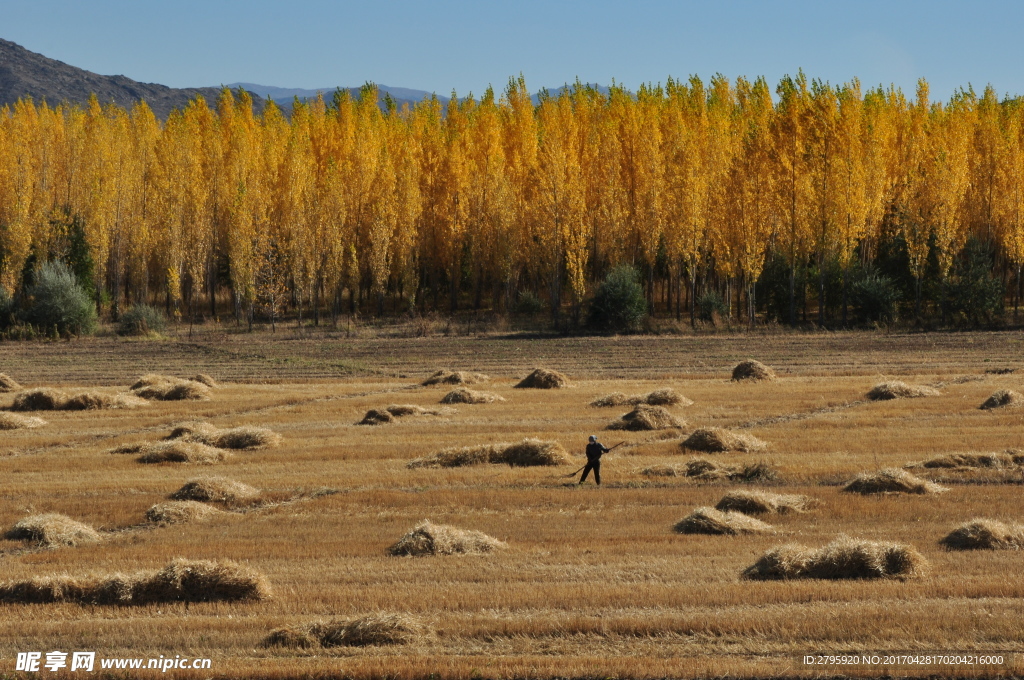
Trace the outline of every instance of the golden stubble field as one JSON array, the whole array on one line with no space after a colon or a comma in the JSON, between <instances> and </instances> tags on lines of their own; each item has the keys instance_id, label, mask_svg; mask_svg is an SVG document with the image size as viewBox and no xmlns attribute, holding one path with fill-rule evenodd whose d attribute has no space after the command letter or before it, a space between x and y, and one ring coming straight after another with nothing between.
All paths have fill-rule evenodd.
<instances>
[{"instance_id":1,"label":"golden stubble field","mask_svg":"<svg viewBox=\"0 0 1024 680\"><path fill-rule=\"evenodd\" d=\"M841 492L841 484L860 472L901 466L943 453L1024 449L1024 409L978 410L996 389L1024 387L1021 333L889 336L878 334L758 335L679 339L380 338L206 337L192 344L95 340L72 343L0 345L0 368L27 386L92 387L113 394L148 370L178 376L210 371L221 383L208 402L156 402L135 410L39 412L50 424L35 430L0 431L0 529L30 514L60 512L102 530L102 543L72 548L28 549L22 541L0 540L0 581L158 569L175 557L234 560L264 573L274 590L268 601L116 606L0 603L0 672L12 672L17 651L92 650L102 657L209 656L214 676L491 677L635 677L758 676L806 674L989 675L1024 671L1024 558L1021 551L946 551L938 541L961 523L978 516L1024 523L1020 483L952 484L944 495L858 495ZM764 453L699 454L727 463L770 462L780 477L766 485L647 476L644 468L686 463L678 433L604 431L606 425L630 407L591 408L588 402L609 392L642 393L671 386L695 404L669 408L688 427L731 427L769 442ZM746 581L739 574L773 546L794 542L817 548L840 536L911 544L930 562L927 575L920 579ZM284 438L278 447L242 452L217 465L147 464L108 451L122 444L160 440L178 422L196 418L221 427L251 424L272 428ZM819 502L813 512L765 517L777 533L746 536L679 535L671 527L697 506L714 505L727 491L753 488L807 495ZM377 612L412 614L428 631L405 645L315 648L264 647L261 642L274 628ZM219 475L260 488L278 503L197 523L152 527L144 513L192 477ZM443 448L526 438L555 439L573 454L574 466L518 468L490 465L445 469L408 469L406 462ZM354 425L367 410L395 403L434 409L450 387L417 384L440 367L487 372L493 379L479 388L501 395L506 402L455 406L451 412L372 427ZM486 533L508 543L507 550L482 556L390 557L385 549L423 519ZM804 654L893 652L1001 653L1004 666L804 667ZM559 478L581 465L588 434L628 444L605 457L601 489ZM864 395L874 384L892 378L938 387L941 396L867 403ZM557 390L513 390L516 380L540 365L565 371L575 386ZM778 382L731 383L731 366L751 356L776 368Z\"/></svg>"}]
</instances>

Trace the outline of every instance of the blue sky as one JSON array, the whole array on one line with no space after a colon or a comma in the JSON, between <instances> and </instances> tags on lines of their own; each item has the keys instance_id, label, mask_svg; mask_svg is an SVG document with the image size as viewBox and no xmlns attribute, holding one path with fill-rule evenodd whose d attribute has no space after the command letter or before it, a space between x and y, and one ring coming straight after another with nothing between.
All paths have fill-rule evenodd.
<instances>
[{"instance_id":1,"label":"blue sky","mask_svg":"<svg viewBox=\"0 0 1024 680\"><path fill-rule=\"evenodd\" d=\"M858 76L865 86L894 83L912 95L918 77L928 78L933 97L947 99L957 87L973 84L978 91L991 82L1000 94L1024 94L1024 1L804 0L607 1L528 0L517 2L446 0L344 2L321 0L161 0L0 0L0 35L31 50L95 72L180 87L216 85L240 81L286 87L358 86L365 81L439 92L479 93L490 84L501 90L510 76L523 73L531 90L580 80L605 84L614 79L632 89L644 82L663 82L666 77L764 75L773 86L781 76L801 68L810 76L837 83Z\"/></svg>"}]
</instances>

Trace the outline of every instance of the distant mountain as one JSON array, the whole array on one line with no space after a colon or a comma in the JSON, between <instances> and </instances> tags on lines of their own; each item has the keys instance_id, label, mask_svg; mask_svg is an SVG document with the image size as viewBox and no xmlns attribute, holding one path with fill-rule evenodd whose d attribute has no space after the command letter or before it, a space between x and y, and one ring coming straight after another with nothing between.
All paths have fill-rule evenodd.
<instances>
[{"instance_id":1,"label":"distant mountain","mask_svg":"<svg viewBox=\"0 0 1024 680\"><path fill-rule=\"evenodd\" d=\"M0 39L0 105L13 105L18 99L30 97L37 102L45 101L53 106L63 102L85 105L93 92L102 104L113 103L126 108L144 99L157 116L163 120L174 108L182 108L199 94L212 104L220 92L221 87L183 88L172 88L162 85L135 81L122 75L110 76L99 75L32 52L12 42ZM263 98L254 96L254 102L259 110L262 106Z\"/></svg>"}]
</instances>

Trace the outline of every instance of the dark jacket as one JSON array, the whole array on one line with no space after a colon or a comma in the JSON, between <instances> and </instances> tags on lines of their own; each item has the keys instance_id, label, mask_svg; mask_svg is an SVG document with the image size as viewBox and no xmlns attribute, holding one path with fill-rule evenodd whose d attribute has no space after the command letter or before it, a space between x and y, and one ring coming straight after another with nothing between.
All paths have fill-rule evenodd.
<instances>
[{"instance_id":1,"label":"dark jacket","mask_svg":"<svg viewBox=\"0 0 1024 680\"><path fill-rule=\"evenodd\" d=\"M598 442L593 442L587 444L586 451L586 456L589 462L599 462L602 454L610 450Z\"/></svg>"}]
</instances>

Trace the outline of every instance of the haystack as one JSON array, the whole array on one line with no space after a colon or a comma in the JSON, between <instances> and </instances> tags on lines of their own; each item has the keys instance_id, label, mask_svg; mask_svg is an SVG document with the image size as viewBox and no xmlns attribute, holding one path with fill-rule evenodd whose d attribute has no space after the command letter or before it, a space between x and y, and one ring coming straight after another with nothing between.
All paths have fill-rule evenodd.
<instances>
[{"instance_id":1,"label":"haystack","mask_svg":"<svg viewBox=\"0 0 1024 680\"><path fill-rule=\"evenodd\" d=\"M479 531L465 530L446 525L433 524L429 520L425 520L387 549L390 555L397 556L417 556L467 554L484 554L506 547L505 543Z\"/></svg>"},{"instance_id":2,"label":"haystack","mask_svg":"<svg viewBox=\"0 0 1024 680\"><path fill-rule=\"evenodd\" d=\"M995 520L983 518L977 518L961 525L940 541L943 545L952 550L1019 550L1024 549L1024 525L1018 524L1008 524Z\"/></svg>"},{"instance_id":3,"label":"haystack","mask_svg":"<svg viewBox=\"0 0 1024 680\"><path fill-rule=\"evenodd\" d=\"M648 467L641 470L641 474L648 476L673 477L684 477L693 478L700 482L725 480L743 482L763 482L775 480L777 476L775 468L768 463L763 461L741 465L728 465L698 458L689 461L682 465L669 465Z\"/></svg>"},{"instance_id":4,"label":"haystack","mask_svg":"<svg viewBox=\"0 0 1024 680\"><path fill-rule=\"evenodd\" d=\"M67 395L62 391L50 388L37 388L22 392L15 397L11 410L16 411L31 411L54 410L60 409L67 399Z\"/></svg>"},{"instance_id":5,"label":"haystack","mask_svg":"<svg viewBox=\"0 0 1024 680\"><path fill-rule=\"evenodd\" d=\"M739 381L748 380L753 381L772 381L778 378L772 369L758 361L750 359L740 363L734 367L732 374L732 381Z\"/></svg>"},{"instance_id":6,"label":"haystack","mask_svg":"<svg viewBox=\"0 0 1024 680\"><path fill-rule=\"evenodd\" d=\"M142 463L161 463L170 462L174 463L213 464L225 461L231 455L223 449L212 447L202 443L182 440L172 440L170 441L158 442L144 446L141 451L142 455L137 460Z\"/></svg>"},{"instance_id":7,"label":"haystack","mask_svg":"<svg viewBox=\"0 0 1024 680\"><path fill-rule=\"evenodd\" d=\"M177 491L168 497L173 500L192 500L206 502L224 502L228 503L252 500L259 496L259 490L241 482L219 477L209 477L190 480Z\"/></svg>"},{"instance_id":8,"label":"haystack","mask_svg":"<svg viewBox=\"0 0 1024 680\"><path fill-rule=\"evenodd\" d=\"M205 385L210 388L215 388L220 387L216 380L207 374L200 373L195 375L190 378L191 381L200 383Z\"/></svg>"},{"instance_id":9,"label":"haystack","mask_svg":"<svg viewBox=\"0 0 1024 680\"><path fill-rule=\"evenodd\" d=\"M190 380L183 380L171 379L171 380L143 386L133 390L136 395L145 399L165 401L192 400L206 400L210 398L210 387L202 383Z\"/></svg>"},{"instance_id":10,"label":"haystack","mask_svg":"<svg viewBox=\"0 0 1024 680\"><path fill-rule=\"evenodd\" d=\"M356 423L358 425L379 425L394 422L395 418L391 413L383 409L371 409L364 415L363 419Z\"/></svg>"},{"instance_id":11,"label":"haystack","mask_svg":"<svg viewBox=\"0 0 1024 680\"><path fill-rule=\"evenodd\" d=\"M22 386L18 382L8 375L4 373L0 373L0 393L6 393L21 390Z\"/></svg>"},{"instance_id":12,"label":"haystack","mask_svg":"<svg viewBox=\"0 0 1024 680\"><path fill-rule=\"evenodd\" d=\"M79 545L99 542L101 538L100 534L90 526L58 513L48 513L24 518L15 524L5 535L7 539L31 541L41 546L50 547L69 546L73 547Z\"/></svg>"},{"instance_id":13,"label":"haystack","mask_svg":"<svg viewBox=\"0 0 1024 680\"><path fill-rule=\"evenodd\" d=\"M489 463L496 464L505 464L515 467L561 465L571 461L564 448L557 441L546 441L533 438L527 438L515 443L497 443L466 447L454 447L445 449L424 457L412 460L406 466L410 468L439 467L457 467Z\"/></svg>"},{"instance_id":14,"label":"haystack","mask_svg":"<svg viewBox=\"0 0 1024 680\"><path fill-rule=\"evenodd\" d=\"M621 392L614 392L598 398L591 402L589 406L601 408L628 405L636 403L632 400L639 398L635 394L633 397Z\"/></svg>"},{"instance_id":15,"label":"haystack","mask_svg":"<svg viewBox=\"0 0 1024 680\"><path fill-rule=\"evenodd\" d=\"M556 371L542 368L537 368L513 387L518 388L527 388L544 389L563 388L569 386L569 382L566 376Z\"/></svg>"},{"instance_id":16,"label":"haystack","mask_svg":"<svg viewBox=\"0 0 1024 680\"><path fill-rule=\"evenodd\" d=\"M686 427L686 423L676 418L663 407L641 404L608 425L606 429L613 430L644 431Z\"/></svg>"},{"instance_id":17,"label":"haystack","mask_svg":"<svg viewBox=\"0 0 1024 680\"><path fill-rule=\"evenodd\" d=\"M959 453L945 454L931 458L919 464L920 467L934 469L995 469L1014 468L1024 465L1024 454L1005 452L1003 453Z\"/></svg>"},{"instance_id":18,"label":"haystack","mask_svg":"<svg viewBox=\"0 0 1024 680\"><path fill-rule=\"evenodd\" d=\"M223 429L218 428L208 423L202 422L191 422L176 426L166 439L182 439L186 441L198 442L218 448L239 450L244 449L253 449L278 445L282 439L280 435L269 429L249 425Z\"/></svg>"},{"instance_id":19,"label":"haystack","mask_svg":"<svg viewBox=\"0 0 1024 680\"><path fill-rule=\"evenodd\" d=\"M112 395L91 391L81 392L69 395L59 390L48 388L38 388L17 394L11 407L13 411L64 410L127 409L146 405L146 401L128 394L118 394Z\"/></svg>"},{"instance_id":20,"label":"haystack","mask_svg":"<svg viewBox=\"0 0 1024 680\"><path fill-rule=\"evenodd\" d=\"M216 514L220 513L221 511L207 504L192 500L169 501L153 505L145 512L147 521L160 524L174 524L203 521Z\"/></svg>"},{"instance_id":21,"label":"haystack","mask_svg":"<svg viewBox=\"0 0 1024 680\"><path fill-rule=\"evenodd\" d=\"M901 381L887 381L874 386L867 394L867 398L871 400L889 400L905 398L917 398L931 396L937 396L941 393L934 388L918 385L910 385Z\"/></svg>"},{"instance_id":22,"label":"haystack","mask_svg":"<svg viewBox=\"0 0 1024 680\"><path fill-rule=\"evenodd\" d=\"M409 643L424 632L424 628L417 619L403 614L378 612L354 619L345 619L287 627L275 630L264 641L264 646L278 646L308 648L312 647L397 645Z\"/></svg>"},{"instance_id":23,"label":"haystack","mask_svg":"<svg viewBox=\"0 0 1024 680\"><path fill-rule=\"evenodd\" d=\"M685 440L680 445L681 449L715 453L731 451L752 452L763 450L768 444L751 435L735 433L721 428L701 428L696 430Z\"/></svg>"},{"instance_id":24,"label":"haystack","mask_svg":"<svg viewBox=\"0 0 1024 680\"><path fill-rule=\"evenodd\" d=\"M439 370L423 381L422 385L426 386L439 385L471 385L490 381L490 377L480 373L474 373L441 369Z\"/></svg>"},{"instance_id":25,"label":"haystack","mask_svg":"<svg viewBox=\"0 0 1024 680\"><path fill-rule=\"evenodd\" d=\"M858 475L843 487L843 491L865 494L887 493L933 494L948 491L948 489L932 482L920 478L898 468L888 468L875 472L866 472Z\"/></svg>"},{"instance_id":26,"label":"haystack","mask_svg":"<svg viewBox=\"0 0 1024 680\"><path fill-rule=\"evenodd\" d=\"M670 387L653 391L645 395L629 395L619 392L615 392L596 399L589 404L593 407L609 407L627 405L636 405L645 404L653 406L681 405L686 406L692 405L693 401L680 395Z\"/></svg>"},{"instance_id":27,"label":"haystack","mask_svg":"<svg viewBox=\"0 0 1024 680\"><path fill-rule=\"evenodd\" d=\"M172 382L178 379L174 377L157 374L146 374L142 376L129 386L129 389L133 391L146 387L163 383Z\"/></svg>"},{"instance_id":28,"label":"haystack","mask_svg":"<svg viewBox=\"0 0 1024 680\"><path fill-rule=\"evenodd\" d=\"M375 425L393 422L397 419L409 416L437 415L441 415L441 411L426 409L416 405L399 405L393 404L387 406L383 409L372 409L366 413L363 419L356 424L362 425Z\"/></svg>"},{"instance_id":29,"label":"haystack","mask_svg":"<svg viewBox=\"0 0 1024 680\"><path fill-rule=\"evenodd\" d=\"M1024 405L1024 395L1010 389L1001 389L992 394L979 408L983 410L987 410L1004 407L1019 407Z\"/></svg>"},{"instance_id":30,"label":"haystack","mask_svg":"<svg viewBox=\"0 0 1024 680\"><path fill-rule=\"evenodd\" d=\"M833 579L897 578L902 579L921 577L927 569L927 560L911 546L884 542L862 541L843 536L817 550L794 544L779 546L766 553L753 565L743 572L743 578L755 580L766 580L800 578Z\"/></svg>"},{"instance_id":31,"label":"haystack","mask_svg":"<svg viewBox=\"0 0 1024 680\"><path fill-rule=\"evenodd\" d=\"M724 511L735 511L747 514L783 514L792 512L801 513L807 511L811 506L813 500L806 496L791 494L778 494L761 491L733 491L725 495L716 505L716 509Z\"/></svg>"},{"instance_id":32,"label":"haystack","mask_svg":"<svg viewBox=\"0 0 1024 680\"><path fill-rule=\"evenodd\" d=\"M29 429L45 426L47 422L41 418L28 416L23 416L8 412L0 412L0 430Z\"/></svg>"},{"instance_id":33,"label":"haystack","mask_svg":"<svg viewBox=\"0 0 1024 680\"><path fill-rule=\"evenodd\" d=\"M497 401L506 401L503 397L491 393L471 390L466 388L458 388L446 394L439 403L446 404L474 404L491 403Z\"/></svg>"},{"instance_id":34,"label":"haystack","mask_svg":"<svg viewBox=\"0 0 1024 680\"><path fill-rule=\"evenodd\" d=\"M410 461L407 465L410 469L429 467L440 467L449 468L490 463L492 459L500 456L499 449L503 444L489 444L485 445L447 448L430 455Z\"/></svg>"},{"instance_id":35,"label":"haystack","mask_svg":"<svg viewBox=\"0 0 1024 680\"><path fill-rule=\"evenodd\" d=\"M724 512L708 507L699 507L673 527L677 533L693 534L734 535L756 533L770 533L774 531L771 525L738 512Z\"/></svg>"}]
</instances>

